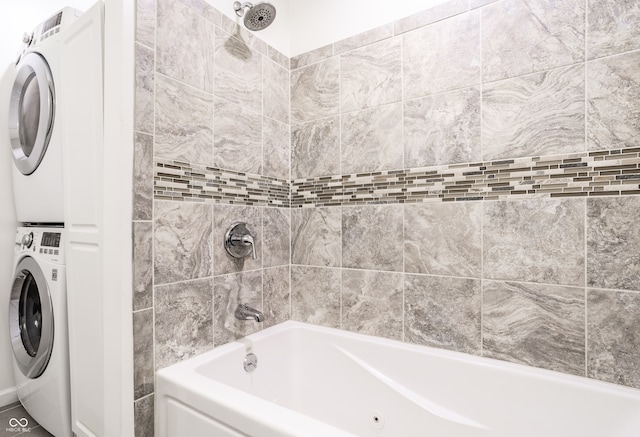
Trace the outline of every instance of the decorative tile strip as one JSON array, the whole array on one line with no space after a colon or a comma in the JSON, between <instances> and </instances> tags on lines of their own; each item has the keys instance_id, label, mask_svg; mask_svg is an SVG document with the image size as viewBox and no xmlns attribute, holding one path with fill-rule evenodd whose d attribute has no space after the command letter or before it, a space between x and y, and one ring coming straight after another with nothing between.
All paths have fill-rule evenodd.
<instances>
[{"instance_id":1,"label":"decorative tile strip","mask_svg":"<svg viewBox=\"0 0 640 437\"><path fill-rule=\"evenodd\" d=\"M178 161L154 159L154 199L201 202L264 206L290 207L290 185L288 180L220 169Z\"/></svg>"}]
</instances>

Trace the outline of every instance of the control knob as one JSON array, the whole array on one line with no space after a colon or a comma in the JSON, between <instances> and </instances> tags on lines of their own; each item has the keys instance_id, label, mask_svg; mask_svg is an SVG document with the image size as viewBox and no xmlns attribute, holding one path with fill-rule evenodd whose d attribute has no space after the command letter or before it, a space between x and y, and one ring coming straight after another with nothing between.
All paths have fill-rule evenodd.
<instances>
[{"instance_id":1,"label":"control knob","mask_svg":"<svg viewBox=\"0 0 640 437\"><path fill-rule=\"evenodd\" d=\"M22 244L27 248L31 248L33 241L33 232L31 232L22 236Z\"/></svg>"}]
</instances>

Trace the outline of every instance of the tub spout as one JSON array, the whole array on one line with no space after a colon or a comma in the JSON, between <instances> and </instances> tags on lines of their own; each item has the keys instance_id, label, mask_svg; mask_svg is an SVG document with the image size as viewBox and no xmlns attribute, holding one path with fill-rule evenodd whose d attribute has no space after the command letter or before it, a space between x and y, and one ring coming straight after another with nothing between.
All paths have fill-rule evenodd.
<instances>
[{"instance_id":1,"label":"tub spout","mask_svg":"<svg viewBox=\"0 0 640 437\"><path fill-rule=\"evenodd\" d=\"M262 312L251 307L246 304L239 304L235 312L235 317L240 320L253 320L257 322L264 322L264 316Z\"/></svg>"}]
</instances>

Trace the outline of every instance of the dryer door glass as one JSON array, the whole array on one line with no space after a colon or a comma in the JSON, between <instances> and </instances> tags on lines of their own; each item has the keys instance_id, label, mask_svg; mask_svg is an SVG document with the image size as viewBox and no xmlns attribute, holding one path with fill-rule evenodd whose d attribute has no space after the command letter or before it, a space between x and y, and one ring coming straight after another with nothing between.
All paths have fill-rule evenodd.
<instances>
[{"instance_id":1,"label":"dryer door glass","mask_svg":"<svg viewBox=\"0 0 640 437\"><path fill-rule=\"evenodd\" d=\"M54 323L51 296L43 271L34 259L28 256L20 261L16 269L10 298L9 311L9 326L12 346L16 363L24 375L31 378L36 378L43 373L49 361L53 347L54 333Z\"/></svg>"},{"instance_id":2,"label":"dryer door glass","mask_svg":"<svg viewBox=\"0 0 640 437\"><path fill-rule=\"evenodd\" d=\"M17 72L11 93L9 119L9 130L14 163L21 173L28 175L35 171L45 155L50 139L53 127L55 108L55 97L53 79L48 65L45 59L37 53L31 52L24 56L17 66Z\"/></svg>"}]
</instances>

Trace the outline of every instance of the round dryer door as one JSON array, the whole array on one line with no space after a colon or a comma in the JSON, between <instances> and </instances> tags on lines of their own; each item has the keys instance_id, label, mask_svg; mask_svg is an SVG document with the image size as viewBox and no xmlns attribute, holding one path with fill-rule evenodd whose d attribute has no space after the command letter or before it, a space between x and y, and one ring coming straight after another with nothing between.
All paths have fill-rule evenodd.
<instances>
[{"instance_id":1,"label":"round dryer door","mask_svg":"<svg viewBox=\"0 0 640 437\"><path fill-rule=\"evenodd\" d=\"M53 312L50 292L44 275L38 263L31 257L25 257L19 263L16 270L11 291L9 310L9 325L12 345L15 359L18 366L25 376L31 378L36 378L42 374L46 368L53 348L54 330Z\"/></svg>"},{"instance_id":2,"label":"round dryer door","mask_svg":"<svg viewBox=\"0 0 640 437\"><path fill-rule=\"evenodd\" d=\"M53 78L46 60L38 53L32 52L25 55L17 65L17 73L11 93L9 119L9 130L14 163L21 173L28 175L35 171L46 153L53 127L55 108L55 98Z\"/></svg>"}]
</instances>

